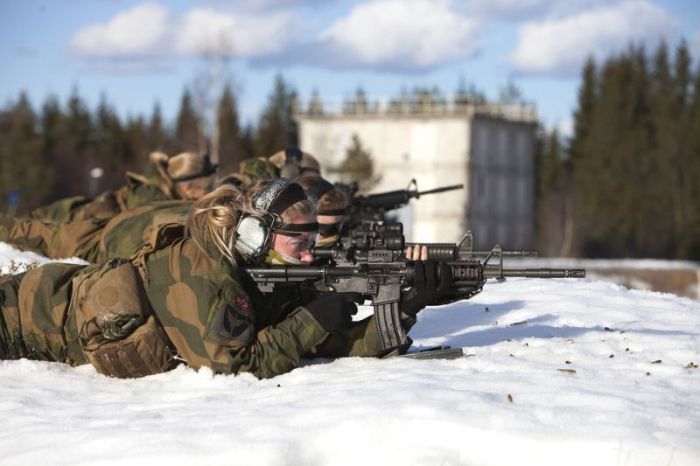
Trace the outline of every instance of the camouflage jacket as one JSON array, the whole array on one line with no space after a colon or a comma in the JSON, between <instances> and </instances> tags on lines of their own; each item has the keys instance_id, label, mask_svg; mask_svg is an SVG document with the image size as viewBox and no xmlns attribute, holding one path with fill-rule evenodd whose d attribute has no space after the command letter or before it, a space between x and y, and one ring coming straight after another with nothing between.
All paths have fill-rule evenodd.
<instances>
[{"instance_id":1,"label":"camouflage jacket","mask_svg":"<svg viewBox=\"0 0 700 466\"><path fill-rule=\"evenodd\" d=\"M147 301L145 305L154 316L177 354L176 358L194 368L206 366L220 374L249 372L260 378L272 377L297 367L302 356L376 356L382 353L373 317L357 322L345 333L329 336L303 305L308 298L296 287L290 287L286 292L268 296L261 295L243 270L237 270L214 252L201 250L189 237L178 236L168 239L167 227L158 230L154 241L132 257L140 272ZM24 357L78 365L88 363L87 346L81 335L89 321L78 325L86 298L80 291L89 279L97 283L108 278L104 273L105 265L81 266L51 263L22 274L4 279L0 284L0 359ZM98 297L98 301L108 301L123 291L106 282L102 288L110 292Z\"/></svg>"},{"instance_id":2,"label":"camouflage jacket","mask_svg":"<svg viewBox=\"0 0 700 466\"><path fill-rule=\"evenodd\" d=\"M148 176L127 172L127 184L116 190L103 193L93 200L82 196L76 196L58 200L48 205L35 209L26 216L31 219L53 222L62 222L95 219L108 219L123 211L133 209L156 201L174 199L178 198L174 190L169 186L158 176Z\"/></svg>"},{"instance_id":3,"label":"camouflage jacket","mask_svg":"<svg viewBox=\"0 0 700 466\"><path fill-rule=\"evenodd\" d=\"M24 250L30 250L47 257L57 259L71 257L77 257L93 263L101 263L116 257L129 257L144 244L154 228L163 223L184 219L191 205L191 201L160 201L122 212L112 218L83 220L66 222L49 222L32 219L0 217L0 240Z\"/></svg>"}]
</instances>

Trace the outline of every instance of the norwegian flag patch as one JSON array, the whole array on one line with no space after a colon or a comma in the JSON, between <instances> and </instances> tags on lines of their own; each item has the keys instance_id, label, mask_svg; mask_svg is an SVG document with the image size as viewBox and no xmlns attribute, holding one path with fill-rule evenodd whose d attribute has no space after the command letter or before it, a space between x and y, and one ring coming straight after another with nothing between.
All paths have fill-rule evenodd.
<instances>
[{"instance_id":1,"label":"norwegian flag patch","mask_svg":"<svg viewBox=\"0 0 700 466\"><path fill-rule=\"evenodd\" d=\"M250 311L250 301L246 296L242 295L238 295L235 299L235 307L241 311L246 312Z\"/></svg>"}]
</instances>

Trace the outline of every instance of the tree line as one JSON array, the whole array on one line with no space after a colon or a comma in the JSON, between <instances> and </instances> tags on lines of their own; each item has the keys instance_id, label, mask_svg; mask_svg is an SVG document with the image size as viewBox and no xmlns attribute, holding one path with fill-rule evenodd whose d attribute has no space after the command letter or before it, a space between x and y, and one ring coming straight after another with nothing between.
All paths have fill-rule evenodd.
<instances>
[{"instance_id":1,"label":"tree line","mask_svg":"<svg viewBox=\"0 0 700 466\"><path fill-rule=\"evenodd\" d=\"M104 190L117 188L125 183L124 173L128 170L144 173L149 171L148 153L160 150L170 155L184 151L211 152L212 133L203 123L202 111L198 110L191 90L186 88L181 96L178 113L173 124L165 123L157 103L149 117L140 116L120 118L104 95L95 109L90 109L75 88L64 104L55 96L48 96L39 108L34 108L25 93L20 93L16 100L0 109L0 212L22 212L62 197L81 195L93 196ZM277 76L272 91L256 125L241 126L235 94L229 86L225 86L216 104L216 136L220 173L226 174L236 170L240 161L253 156L267 156L291 144L297 144L298 134L293 118L293 109L296 104L296 92L281 76ZM98 180L91 176L91 170L100 167L103 175Z\"/></svg>"},{"instance_id":2,"label":"tree line","mask_svg":"<svg viewBox=\"0 0 700 466\"><path fill-rule=\"evenodd\" d=\"M624 52L598 63L590 58L583 68L572 137L563 139L557 132L540 131L537 147L537 248L545 255L592 257L648 257L700 259L700 69L693 70L688 46L682 41L671 54L663 42L652 54L640 46L631 46ZM184 150L207 152L215 139L221 174L234 171L242 159L255 156L267 156L299 140L292 112L297 104L297 92L279 75L256 125L241 126L234 92L227 85L215 105L216 138L206 126L190 89L184 89L175 122L166 124L157 103L149 117L137 116L120 119L104 95L95 109L89 109L76 88L64 104L51 95L36 110L22 92L15 101L0 109L0 211L23 211L70 195L92 195L123 185L125 170L148 171L148 154L156 149L172 155ZM348 153L348 163L354 163L361 145L358 139ZM105 170L97 185L89 173L97 166Z\"/></svg>"},{"instance_id":3,"label":"tree line","mask_svg":"<svg viewBox=\"0 0 700 466\"><path fill-rule=\"evenodd\" d=\"M541 134L537 152L538 170L538 244L547 255L595 257L643 257L700 259L700 69L693 70L691 57L686 42L681 42L672 53L664 42L650 53L642 46L632 45L627 50L600 63L590 58L583 68L574 120L573 135L567 140L555 132Z\"/></svg>"}]
</instances>

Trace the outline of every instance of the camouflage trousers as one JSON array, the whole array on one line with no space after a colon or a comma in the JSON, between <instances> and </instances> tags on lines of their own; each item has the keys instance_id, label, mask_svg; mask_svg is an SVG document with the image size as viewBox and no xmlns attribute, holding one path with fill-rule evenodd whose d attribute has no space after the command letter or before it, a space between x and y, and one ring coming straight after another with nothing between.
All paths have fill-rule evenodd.
<instances>
[{"instance_id":1,"label":"camouflage trousers","mask_svg":"<svg viewBox=\"0 0 700 466\"><path fill-rule=\"evenodd\" d=\"M29 250L51 258L58 258L79 257L89 261L93 261L98 258L101 235L108 220L88 220L69 222L49 222L40 220L8 217L0 215L0 240L8 243L23 250Z\"/></svg>"},{"instance_id":2,"label":"camouflage trousers","mask_svg":"<svg viewBox=\"0 0 700 466\"><path fill-rule=\"evenodd\" d=\"M79 343L75 326L75 316L71 306L72 280L77 274L91 270L90 267L71 264L51 263L20 274L0 279L0 359L12 359L25 358L37 360L64 362L72 365L83 364L87 362Z\"/></svg>"},{"instance_id":3,"label":"camouflage trousers","mask_svg":"<svg viewBox=\"0 0 700 466\"><path fill-rule=\"evenodd\" d=\"M0 360L12 359L16 359L27 356L27 352L22 340L19 324L19 308L18 303L19 285L24 274L5 277L0 279Z\"/></svg>"}]
</instances>

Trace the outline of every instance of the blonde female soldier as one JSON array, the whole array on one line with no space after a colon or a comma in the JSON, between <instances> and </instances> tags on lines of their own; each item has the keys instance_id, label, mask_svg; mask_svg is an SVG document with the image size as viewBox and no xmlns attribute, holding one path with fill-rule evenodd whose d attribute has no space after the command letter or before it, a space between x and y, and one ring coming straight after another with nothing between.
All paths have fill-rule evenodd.
<instances>
[{"instance_id":1,"label":"blonde female soldier","mask_svg":"<svg viewBox=\"0 0 700 466\"><path fill-rule=\"evenodd\" d=\"M170 370L180 362L194 368L206 366L221 374L249 372L260 378L272 377L297 367L301 357L380 356L382 352L373 317L354 323L350 320L358 296L330 292L306 296L299 287L289 287L288 292L262 296L242 266L263 262L308 262L317 227L314 208L299 185L285 178L255 184L244 193L231 186L223 186L195 203L190 212L186 231L180 224L166 224L157 229L147 245L127 260L113 260L103 265L87 266L52 263L0 280L0 359L25 358L60 362L76 365L92 363L100 373L116 377L138 377ZM419 280L413 294L402 302L403 313L412 317L435 296L436 282L429 279L435 271L427 267L425 284Z\"/></svg>"}]
</instances>

